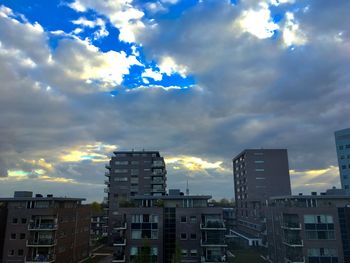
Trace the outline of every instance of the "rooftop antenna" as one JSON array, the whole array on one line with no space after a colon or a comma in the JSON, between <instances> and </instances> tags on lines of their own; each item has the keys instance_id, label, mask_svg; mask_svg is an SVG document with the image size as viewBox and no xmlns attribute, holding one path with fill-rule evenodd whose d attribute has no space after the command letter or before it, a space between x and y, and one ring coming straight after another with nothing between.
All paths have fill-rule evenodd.
<instances>
[{"instance_id":1,"label":"rooftop antenna","mask_svg":"<svg viewBox=\"0 0 350 263\"><path fill-rule=\"evenodd\" d=\"M186 193L187 197L189 194L189 189L188 182L188 178L187 181Z\"/></svg>"}]
</instances>

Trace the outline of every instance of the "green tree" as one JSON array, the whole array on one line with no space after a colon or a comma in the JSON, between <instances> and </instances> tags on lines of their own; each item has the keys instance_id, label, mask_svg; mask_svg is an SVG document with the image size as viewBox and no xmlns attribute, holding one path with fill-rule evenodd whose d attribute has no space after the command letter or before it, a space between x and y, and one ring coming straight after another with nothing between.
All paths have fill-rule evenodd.
<instances>
[{"instance_id":1,"label":"green tree","mask_svg":"<svg viewBox=\"0 0 350 263\"><path fill-rule=\"evenodd\" d=\"M145 239L143 245L141 248L138 252L139 252L136 257L132 260L132 263L153 263L153 261L151 253L151 249L149 243L146 238L146 241Z\"/></svg>"},{"instance_id":2,"label":"green tree","mask_svg":"<svg viewBox=\"0 0 350 263\"><path fill-rule=\"evenodd\" d=\"M97 202L93 202L91 205L92 211L98 213L103 211L102 205L101 204Z\"/></svg>"},{"instance_id":3,"label":"green tree","mask_svg":"<svg viewBox=\"0 0 350 263\"><path fill-rule=\"evenodd\" d=\"M180 247L178 243L176 243L175 251L172 257L171 263L181 263L181 251Z\"/></svg>"}]
</instances>

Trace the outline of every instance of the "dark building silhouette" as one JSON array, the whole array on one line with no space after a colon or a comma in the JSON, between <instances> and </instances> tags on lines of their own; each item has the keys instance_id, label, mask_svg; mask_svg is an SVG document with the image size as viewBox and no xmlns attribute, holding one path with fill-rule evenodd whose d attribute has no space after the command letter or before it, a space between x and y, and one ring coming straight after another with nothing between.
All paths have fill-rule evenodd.
<instances>
[{"instance_id":1,"label":"dark building silhouette","mask_svg":"<svg viewBox=\"0 0 350 263\"><path fill-rule=\"evenodd\" d=\"M284 149L249 149L242 152L233 158L233 169L237 226L233 232L242 242L243 245L254 246L261 245L263 237L262 233L265 229L264 215L263 206L267 199L274 196L291 195L291 189L287 151Z\"/></svg>"},{"instance_id":2,"label":"dark building silhouette","mask_svg":"<svg viewBox=\"0 0 350 263\"><path fill-rule=\"evenodd\" d=\"M24 262L28 263L35 262L77 262L89 256L90 214L90 207L80 204L85 199L75 198L68 198L54 197L51 195L44 196L40 195L33 196L32 192L15 192L14 198L0 198L0 240L3 244L3 248L1 258L3 263L12 262Z\"/></svg>"}]
</instances>

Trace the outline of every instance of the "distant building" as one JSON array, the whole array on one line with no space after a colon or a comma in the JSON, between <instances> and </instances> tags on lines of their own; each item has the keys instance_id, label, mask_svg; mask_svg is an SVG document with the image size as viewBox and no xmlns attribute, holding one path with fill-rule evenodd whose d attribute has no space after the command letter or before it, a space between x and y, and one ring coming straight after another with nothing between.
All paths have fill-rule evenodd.
<instances>
[{"instance_id":1,"label":"distant building","mask_svg":"<svg viewBox=\"0 0 350 263\"><path fill-rule=\"evenodd\" d=\"M15 192L14 198L0 198L0 242L3 246L0 257L2 263L13 262L24 262L28 263L41 262L77 262L89 256L90 211L90 207L80 204L85 199L75 198L68 198L54 197L51 195L44 196L40 195L33 196L32 192Z\"/></svg>"},{"instance_id":2,"label":"distant building","mask_svg":"<svg viewBox=\"0 0 350 263\"><path fill-rule=\"evenodd\" d=\"M108 225L109 233L108 238L111 245L113 237L115 233L111 231L116 222L121 221L120 214L118 211L120 206L130 202L131 198L132 197L140 195L151 196L160 196L165 195L166 187L166 172L164 160L160 155L158 151L116 151L106 167L109 170L106 172L107 180L104 182L108 185L105 189L107 196Z\"/></svg>"},{"instance_id":3,"label":"distant building","mask_svg":"<svg viewBox=\"0 0 350 263\"><path fill-rule=\"evenodd\" d=\"M265 208L267 231L265 232L267 236L268 257L270 262L277 263L294 262L317 263L350 263L350 198L345 195L341 196L329 195L325 194L321 195L314 195L306 196L301 195L297 196L288 196L274 197L270 198Z\"/></svg>"},{"instance_id":4,"label":"distant building","mask_svg":"<svg viewBox=\"0 0 350 263\"><path fill-rule=\"evenodd\" d=\"M267 199L273 196L287 195L291 195L291 187L288 161L287 150L283 149L249 149L242 152L233 159L233 169L237 226L233 232L243 244L241 245L256 246L261 245L263 236L261 235L265 227L263 210L262 208Z\"/></svg>"},{"instance_id":5,"label":"distant building","mask_svg":"<svg viewBox=\"0 0 350 263\"><path fill-rule=\"evenodd\" d=\"M153 262L162 263L170 263L177 247L181 252L181 262L228 262L226 258L226 251L225 234L226 228L223 219L223 210L219 207L208 207L208 201L212 196L201 196L185 195L179 191L169 190L169 195L156 197L154 196L141 196L133 197L132 204L127 204L131 207L124 207L119 209L119 213L122 217L122 221L118 222L113 226L114 236L113 244L116 248L113 262L130 262L144 249L148 249L152 256Z\"/></svg>"},{"instance_id":6,"label":"distant building","mask_svg":"<svg viewBox=\"0 0 350 263\"><path fill-rule=\"evenodd\" d=\"M335 140L337 153L340 178L342 188L345 190L347 194L350 194L350 128L341 130L335 132Z\"/></svg>"},{"instance_id":7,"label":"distant building","mask_svg":"<svg viewBox=\"0 0 350 263\"><path fill-rule=\"evenodd\" d=\"M92 210L91 218L90 237L90 241L91 245L93 245L97 244L103 240L105 238L107 238L108 234L108 228L106 215L104 211L96 211Z\"/></svg>"}]
</instances>

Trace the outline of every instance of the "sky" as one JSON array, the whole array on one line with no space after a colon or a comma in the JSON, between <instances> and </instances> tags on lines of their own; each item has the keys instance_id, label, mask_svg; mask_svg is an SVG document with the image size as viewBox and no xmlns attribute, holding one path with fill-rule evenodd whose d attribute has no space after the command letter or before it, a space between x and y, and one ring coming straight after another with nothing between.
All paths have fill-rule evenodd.
<instances>
[{"instance_id":1,"label":"sky","mask_svg":"<svg viewBox=\"0 0 350 263\"><path fill-rule=\"evenodd\" d=\"M115 150L159 150L165 158L168 172L168 187L185 189L188 180L191 194L210 194L215 198L233 198L232 158L246 148L287 148L293 193L319 191L340 185L333 131L350 127L350 28L350 1L344 0L145 0L49 0L0 0L0 196L12 196L14 190L28 190L44 194L52 193L57 196L85 197L90 201L102 201L103 195L105 165Z\"/></svg>"}]
</instances>

